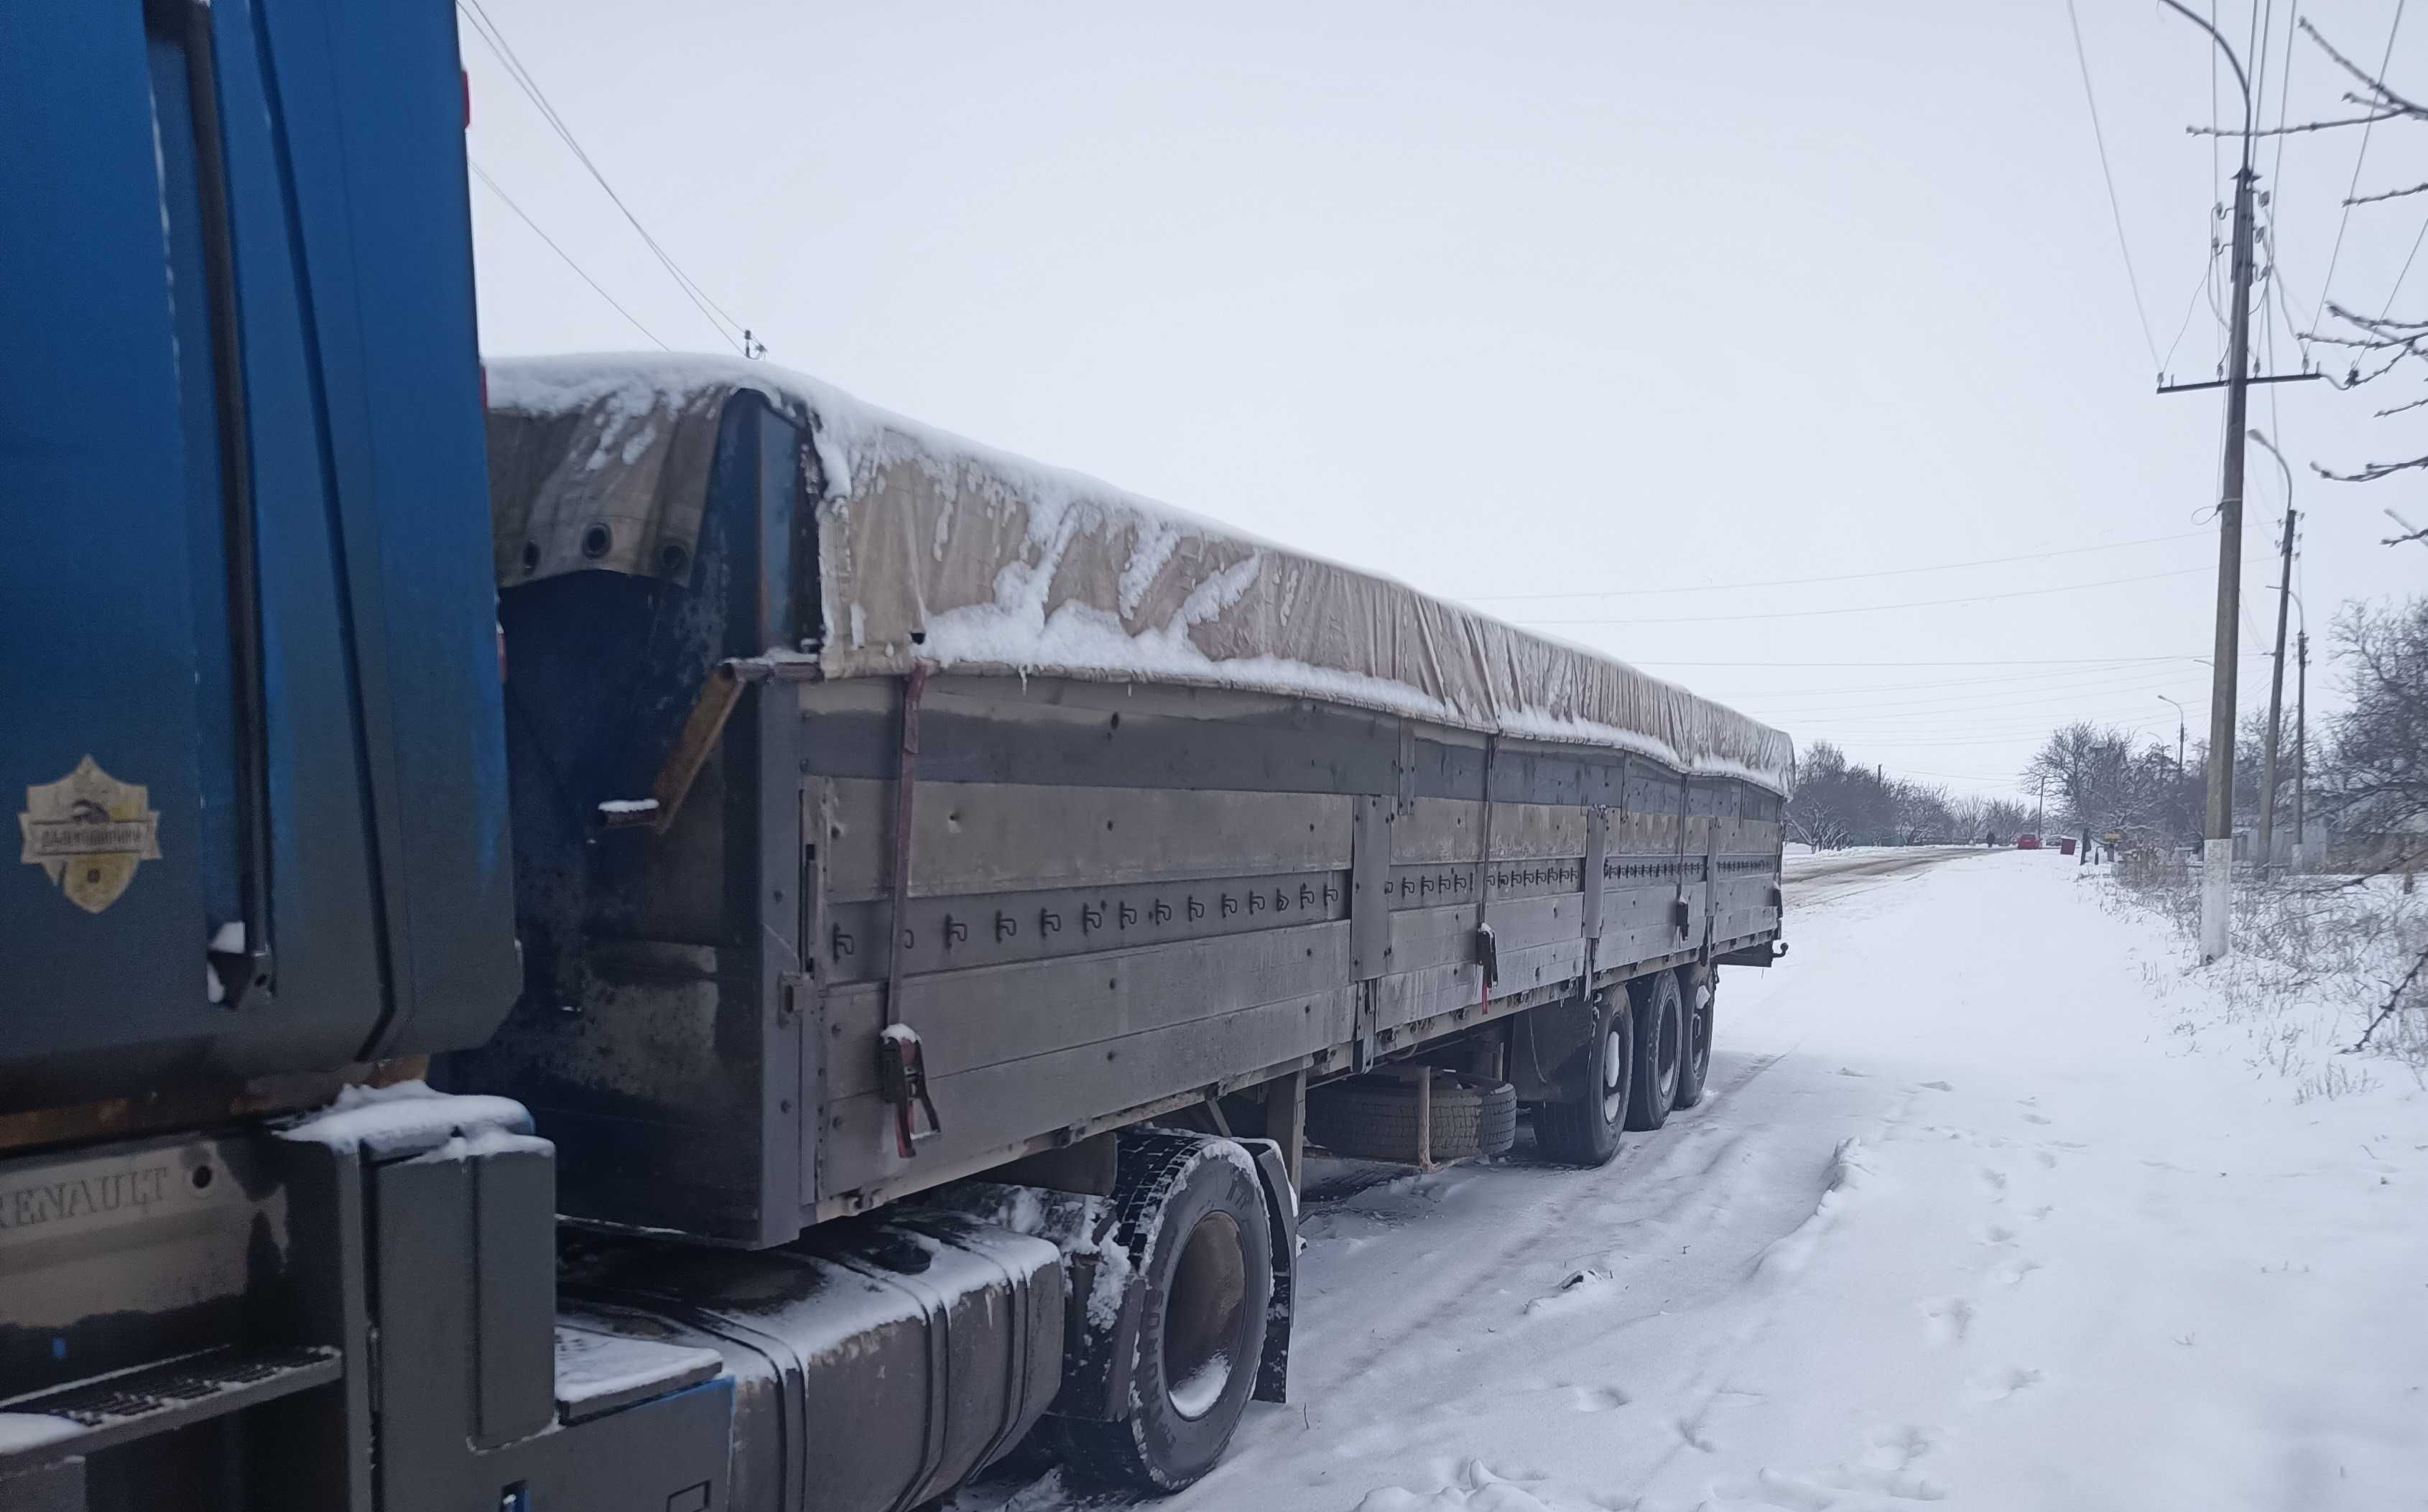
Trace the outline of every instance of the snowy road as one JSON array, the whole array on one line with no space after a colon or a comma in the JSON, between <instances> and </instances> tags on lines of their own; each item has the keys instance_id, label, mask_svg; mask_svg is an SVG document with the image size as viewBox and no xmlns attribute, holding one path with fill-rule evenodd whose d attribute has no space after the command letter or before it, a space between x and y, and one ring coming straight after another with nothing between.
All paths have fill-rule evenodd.
<instances>
[{"instance_id":1,"label":"snowy road","mask_svg":"<svg viewBox=\"0 0 2428 1512\"><path fill-rule=\"evenodd\" d=\"M1915 879L1917 874L1957 859L1984 853L1968 846L1923 846L1915 847L1875 847L1788 857L1781 868L1791 922L1791 932L1813 909L1863 891L1870 891Z\"/></svg>"},{"instance_id":2,"label":"snowy road","mask_svg":"<svg viewBox=\"0 0 2428 1512\"><path fill-rule=\"evenodd\" d=\"M2406 1075L2374 1091L2297 1104L2292 1085L2223 1034L2198 1034L2198 988L2155 989L2183 970L2174 945L2147 916L2107 910L2072 863L2048 853L1948 851L1913 866L1811 872L1790 884L1792 955L1776 970L1731 972L1722 988L1714 1096L1591 1173L1509 1162L1374 1181L1343 1171L1309 1203L1291 1406L1255 1408L1223 1467L1166 1506L1173 1512L1762 1508L2353 1508L2428 1505L2428 1103ZM1053 1475L1010 1496L1013 1508L1061 1504Z\"/></svg>"}]
</instances>

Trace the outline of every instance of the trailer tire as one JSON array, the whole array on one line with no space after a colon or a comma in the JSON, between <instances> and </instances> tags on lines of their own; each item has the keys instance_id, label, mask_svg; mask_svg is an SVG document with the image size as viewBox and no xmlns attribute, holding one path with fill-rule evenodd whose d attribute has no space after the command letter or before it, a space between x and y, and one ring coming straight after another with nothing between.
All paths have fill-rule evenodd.
<instances>
[{"instance_id":1,"label":"trailer tire","mask_svg":"<svg viewBox=\"0 0 2428 1512\"><path fill-rule=\"evenodd\" d=\"M1682 968L1678 974L1686 1005L1683 1047L1673 1108L1689 1109L1701 1102L1707 1086L1714 1035L1715 1011L1716 967L1708 966Z\"/></svg>"},{"instance_id":2,"label":"trailer tire","mask_svg":"<svg viewBox=\"0 0 2428 1512\"><path fill-rule=\"evenodd\" d=\"M1626 1106L1632 1093L1637 1038L1632 999L1627 992L1616 990L1601 995L1594 1030L1585 1045L1570 1058L1557 1076L1565 1097L1534 1106L1537 1152L1549 1161L1582 1167L1605 1165L1617 1152L1626 1120Z\"/></svg>"},{"instance_id":3,"label":"trailer tire","mask_svg":"<svg viewBox=\"0 0 2428 1512\"><path fill-rule=\"evenodd\" d=\"M1663 971L1628 984L1636 1008L1636 1042L1633 1090L1628 1101L1626 1127L1646 1132L1661 1128L1676 1103L1684 1056L1685 1018L1677 973Z\"/></svg>"},{"instance_id":4,"label":"trailer tire","mask_svg":"<svg viewBox=\"0 0 2428 1512\"><path fill-rule=\"evenodd\" d=\"M1052 1419L1065 1466L1080 1480L1169 1493L1189 1486L1214 1468L1232 1438L1256 1383L1273 1286L1271 1231L1264 1194L1247 1151L1229 1141L1181 1133L1144 1131L1121 1135L1113 1205L1115 1240L1130 1258L1141 1293L1123 1420Z\"/></svg>"},{"instance_id":5,"label":"trailer tire","mask_svg":"<svg viewBox=\"0 0 2428 1512\"><path fill-rule=\"evenodd\" d=\"M1335 1154L1353 1159L1412 1162L1418 1153L1418 1090L1412 1082L1374 1076L1317 1088L1308 1097L1306 1138ZM1486 1083L1437 1073L1431 1093L1431 1157L1435 1162L1504 1153L1516 1142L1517 1090L1506 1082Z\"/></svg>"}]
</instances>

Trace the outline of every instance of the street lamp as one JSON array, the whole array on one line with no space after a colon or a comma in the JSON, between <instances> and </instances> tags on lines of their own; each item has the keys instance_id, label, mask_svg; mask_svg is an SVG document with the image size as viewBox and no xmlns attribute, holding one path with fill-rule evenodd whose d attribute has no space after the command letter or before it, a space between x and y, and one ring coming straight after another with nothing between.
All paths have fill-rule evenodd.
<instances>
[{"instance_id":1,"label":"street lamp","mask_svg":"<svg viewBox=\"0 0 2428 1512\"><path fill-rule=\"evenodd\" d=\"M2183 774L2186 746L2186 719L2185 707L2180 700L2165 695L2157 695L2161 699L2174 705L2178 712L2178 777Z\"/></svg>"}]
</instances>

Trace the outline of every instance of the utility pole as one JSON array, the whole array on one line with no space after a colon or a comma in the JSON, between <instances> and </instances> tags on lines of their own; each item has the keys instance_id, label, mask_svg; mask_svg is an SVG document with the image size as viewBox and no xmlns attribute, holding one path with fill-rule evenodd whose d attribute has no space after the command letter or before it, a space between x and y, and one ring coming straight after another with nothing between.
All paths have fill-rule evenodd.
<instances>
[{"instance_id":1,"label":"utility pole","mask_svg":"<svg viewBox=\"0 0 2428 1512\"><path fill-rule=\"evenodd\" d=\"M2233 785L2238 687L2239 616L2248 373L2249 294L2253 276L2254 173L2250 165L2250 138L2245 135L2243 161L2236 175L2232 264L2232 305L2227 355L2228 372L2223 475L2219 509L2219 568L2213 651L2214 662L2202 893L2202 955L2205 964L2229 954L2234 837Z\"/></svg>"},{"instance_id":2,"label":"utility pole","mask_svg":"<svg viewBox=\"0 0 2428 1512\"><path fill-rule=\"evenodd\" d=\"M2288 502L2281 544L2279 602L2272 659L2269 716L2264 752L2257 840L2261 875L2265 879L2272 863L2273 812L2276 798L2284 658L2297 515L2292 505L2292 471L2273 443L2256 427L2248 434L2273 455L2284 473Z\"/></svg>"},{"instance_id":3,"label":"utility pole","mask_svg":"<svg viewBox=\"0 0 2428 1512\"><path fill-rule=\"evenodd\" d=\"M2248 74L2222 33L2178 0L2161 1L2207 33L2232 67L2245 105L2239 165L2236 173L2233 222L2231 316L2223 384L2227 398L2224 431L2223 476L2218 511L2219 562L2213 656L2213 682L2202 879L2201 955L2205 965L2229 954L2233 853L2233 784L2240 548L2249 368L2249 320L2253 261L2255 173L2252 165L2254 112Z\"/></svg>"},{"instance_id":4,"label":"utility pole","mask_svg":"<svg viewBox=\"0 0 2428 1512\"><path fill-rule=\"evenodd\" d=\"M2307 638L2305 628L2299 633L2297 660L2297 701L2294 815L2294 843L2297 870L2306 870L2308 865L2305 811L2306 763L2306 736L2305 731Z\"/></svg>"}]
</instances>

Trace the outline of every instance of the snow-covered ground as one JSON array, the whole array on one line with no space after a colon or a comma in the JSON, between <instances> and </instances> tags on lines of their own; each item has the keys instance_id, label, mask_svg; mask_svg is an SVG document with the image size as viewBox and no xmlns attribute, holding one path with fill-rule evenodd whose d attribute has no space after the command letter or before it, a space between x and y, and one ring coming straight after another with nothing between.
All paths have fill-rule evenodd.
<instances>
[{"instance_id":1,"label":"snow-covered ground","mask_svg":"<svg viewBox=\"0 0 2428 1512\"><path fill-rule=\"evenodd\" d=\"M1883 873L1865 856L1790 884L1791 957L1770 972L1732 971L1723 985L1712 1098L1592 1173L1507 1162L1419 1175L1339 1167L1308 1203L1291 1405L1255 1407L1223 1466L1167 1508L1375 1512L1824 1508L2376 1508L2428 1505L2428 1094L2401 1061L2324 1097L2209 1031L2213 1006L2166 925L2053 852L1947 852ZM965 1497L965 1504L1036 1509L1068 1503L1058 1473Z\"/></svg>"}]
</instances>

